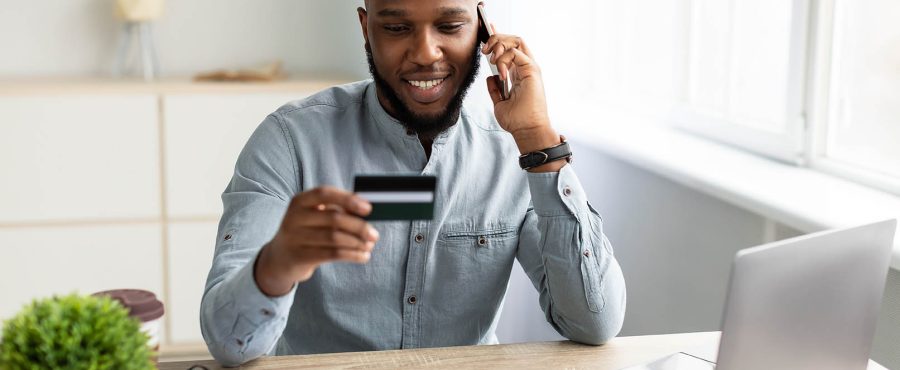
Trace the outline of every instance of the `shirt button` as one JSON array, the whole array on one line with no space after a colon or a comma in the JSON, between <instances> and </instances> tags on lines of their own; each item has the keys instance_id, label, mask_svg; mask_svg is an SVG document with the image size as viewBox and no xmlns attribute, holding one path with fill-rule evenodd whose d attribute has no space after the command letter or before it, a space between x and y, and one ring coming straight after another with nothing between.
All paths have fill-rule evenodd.
<instances>
[{"instance_id":1,"label":"shirt button","mask_svg":"<svg viewBox=\"0 0 900 370\"><path fill-rule=\"evenodd\" d=\"M589 258L590 256L590 251L585 249L583 253L584 257Z\"/></svg>"},{"instance_id":2,"label":"shirt button","mask_svg":"<svg viewBox=\"0 0 900 370\"><path fill-rule=\"evenodd\" d=\"M407 302L410 304L416 304L417 300L417 297L414 295L410 295L412 296L408 297Z\"/></svg>"},{"instance_id":3,"label":"shirt button","mask_svg":"<svg viewBox=\"0 0 900 370\"><path fill-rule=\"evenodd\" d=\"M414 239L415 239L416 243L422 243L423 239L424 241L424 236L420 233L416 235Z\"/></svg>"},{"instance_id":4,"label":"shirt button","mask_svg":"<svg viewBox=\"0 0 900 370\"><path fill-rule=\"evenodd\" d=\"M484 236L480 236L478 240L478 244L481 246L483 246L487 244L487 240Z\"/></svg>"},{"instance_id":5,"label":"shirt button","mask_svg":"<svg viewBox=\"0 0 900 370\"><path fill-rule=\"evenodd\" d=\"M230 234L226 234L223 239L225 240L223 241L227 241L231 239L232 239L232 235Z\"/></svg>"},{"instance_id":6,"label":"shirt button","mask_svg":"<svg viewBox=\"0 0 900 370\"><path fill-rule=\"evenodd\" d=\"M563 189L563 194L566 196L570 196L572 193L571 187L567 186Z\"/></svg>"},{"instance_id":7,"label":"shirt button","mask_svg":"<svg viewBox=\"0 0 900 370\"><path fill-rule=\"evenodd\" d=\"M272 314L273 313L269 310L264 308L262 309L261 310L261 314L265 316L271 316Z\"/></svg>"}]
</instances>

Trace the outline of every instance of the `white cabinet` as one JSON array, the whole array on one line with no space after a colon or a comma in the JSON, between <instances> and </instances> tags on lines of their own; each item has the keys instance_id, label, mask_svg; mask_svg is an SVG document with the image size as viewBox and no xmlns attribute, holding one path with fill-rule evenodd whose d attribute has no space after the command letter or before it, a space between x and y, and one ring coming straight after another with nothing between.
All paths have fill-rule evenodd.
<instances>
[{"instance_id":1,"label":"white cabinet","mask_svg":"<svg viewBox=\"0 0 900 370\"><path fill-rule=\"evenodd\" d=\"M160 209L158 113L156 98L151 95L67 95L0 96L0 177L3 181L0 197L0 224L37 221L108 220L159 218Z\"/></svg>"},{"instance_id":2,"label":"white cabinet","mask_svg":"<svg viewBox=\"0 0 900 370\"><path fill-rule=\"evenodd\" d=\"M168 95L163 98L165 175L167 219L169 223L169 242L168 253L169 273L170 345L190 345L203 342L199 326L199 307L207 274L212 263L218 219L222 212L221 195L232 175L237 157L251 134L262 121L284 103L306 97L310 93L291 93L221 94L188 94Z\"/></svg>"},{"instance_id":3,"label":"white cabinet","mask_svg":"<svg viewBox=\"0 0 900 370\"><path fill-rule=\"evenodd\" d=\"M163 293L163 278L160 224L156 223L98 226L0 228L0 295L0 319L6 319L12 316L33 299L71 293L76 291L86 294L108 289L133 288L149 290L161 297Z\"/></svg>"},{"instance_id":4,"label":"white cabinet","mask_svg":"<svg viewBox=\"0 0 900 370\"><path fill-rule=\"evenodd\" d=\"M0 321L9 318L33 299L74 292L86 293L119 288L134 288L154 291L166 305L163 348L177 353L204 354L199 326L199 306L213 255L218 220L222 211L220 197L232 175L236 159L252 132L266 116L288 101L304 98L318 90L344 81L286 81L268 84L199 84L188 82L161 82L150 84L117 81L53 86L40 84L0 85L0 296Z\"/></svg>"},{"instance_id":5,"label":"white cabinet","mask_svg":"<svg viewBox=\"0 0 900 370\"><path fill-rule=\"evenodd\" d=\"M222 214L221 195L233 173L235 162L242 148L253 131L268 115L287 102L305 97L309 93L281 93L273 94L259 93L255 94L196 94L168 95L164 99L166 189L167 193L167 216L171 218L216 218Z\"/></svg>"},{"instance_id":6,"label":"white cabinet","mask_svg":"<svg viewBox=\"0 0 900 370\"><path fill-rule=\"evenodd\" d=\"M169 302L167 302L168 316L171 326L170 337L172 345L203 343L199 322L199 309L207 275L211 266L214 250L217 227L217 222L191 222L189 223L172 223L169 227L169 252L168 256L169 270Z\"/></svg>"}]
</instances>

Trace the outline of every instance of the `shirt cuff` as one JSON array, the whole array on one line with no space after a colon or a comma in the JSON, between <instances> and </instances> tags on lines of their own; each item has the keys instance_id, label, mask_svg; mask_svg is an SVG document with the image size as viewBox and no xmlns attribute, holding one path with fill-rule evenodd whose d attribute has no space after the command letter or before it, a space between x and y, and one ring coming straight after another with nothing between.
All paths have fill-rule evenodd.
<instances>
[{"instance_id":1,"label":"shirt cuff","mask_svg":"<svg viewBox=\"0 0 900 370\"><path fill-rule=\"evenodd\" d=\"M289 313L294 297L295 289L291 289L291 291L284 295L276 297L271 297L262 292L259 288L254 277L254 267L256 260L255 258L237 271L233 280L231 297L237 311L241 316L246 318L253 322L259 323L274 319L286 319Z\"/></svg>"},{"instance_id":2,"label":"shirt cuff","mask_svg":"<svg viewBox=\"0 0 900 370\"><path fill-rule=\"evenodd\" d=\"M548 217L566 215L573 215L577 217L589 211L586 195L571 165L566 164L557 172L528 173L527 176L535 213L540 216Z\"/></svg>"}]
</instances>

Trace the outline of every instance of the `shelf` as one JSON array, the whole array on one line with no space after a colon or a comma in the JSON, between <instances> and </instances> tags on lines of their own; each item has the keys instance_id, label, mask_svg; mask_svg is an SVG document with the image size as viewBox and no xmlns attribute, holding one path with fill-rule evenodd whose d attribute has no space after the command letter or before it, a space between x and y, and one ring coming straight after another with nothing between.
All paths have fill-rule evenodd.
<instances>
[{"instance_id":1,"label":"shelf","mask_svg":"<svg viewBox=\"0 0 900 370\"><path fill-rule=\"evenodd\" d=\"M297 76L289 79L270 82L196 82L188 78L166 78L152 82L135 79L93 78L44 78L22 79L0 79L0 96L91 94L171 94L189 93L193 94L214 93L269 93L303 91L318 91L333 86L352 82L353 78L329 76Z\"/></svg>"}]
</instances>

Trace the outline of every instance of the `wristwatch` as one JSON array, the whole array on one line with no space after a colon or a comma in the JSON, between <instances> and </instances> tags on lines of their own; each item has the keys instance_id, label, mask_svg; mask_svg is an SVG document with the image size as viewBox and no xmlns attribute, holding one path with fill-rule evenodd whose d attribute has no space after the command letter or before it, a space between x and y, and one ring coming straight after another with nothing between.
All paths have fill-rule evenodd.
<instances>
[{"instance_id":1,"label":"wristwatch","mask_svg":"<svg viewBox=\"0 0 900 370\"><path fill-rule=\"evenodd\" d=\"M524 171L551 162L564 159L568 162L571 162L572 153L567 142L565 141L565 137L561 135L560 137L561 143L551 147L540 150L527 153L520 156L519 161L520 166Z\"/></svg>"}]
</instances>

